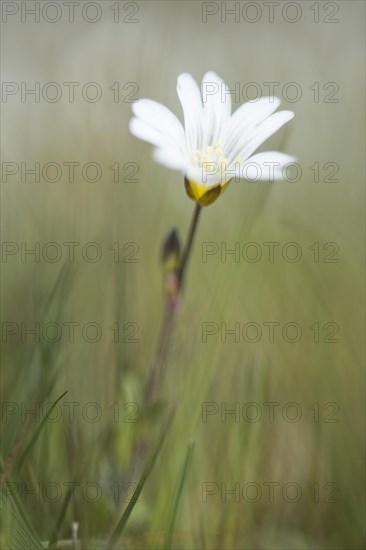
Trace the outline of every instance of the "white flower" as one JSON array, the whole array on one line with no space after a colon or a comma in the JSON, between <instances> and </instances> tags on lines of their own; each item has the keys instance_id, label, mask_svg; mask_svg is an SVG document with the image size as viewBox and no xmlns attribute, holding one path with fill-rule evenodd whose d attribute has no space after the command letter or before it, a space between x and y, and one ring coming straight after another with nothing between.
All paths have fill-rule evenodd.
<instances>
[{"instance_id":1,"label":"white flower","mask_svg":"<svg viewBox=\"0 0 366 550\"><path fill-rule=\"evenodd\" d=\"M266 180L283 179L283 166L294 161L294 157L278 152L260 153L252 156L258 147L295 115L289 110L274 113L280 103L280 99L273 97L265 97L244 103L232 115L231 110L231 96L220 76L210 71L204 77L202 82L203 100L197 84L190 74L184 73L178 77L177 90L184 114L184 128L176 116L167 108L161 104L149 99L141 99L133 105L134 118L130 122L130 131L136 136L154 145L154 156L155 160L172 169L179 170L184 174L187 194L202 205L211 204L227 186L231 179Z\"/></svg>"}]
</instances>

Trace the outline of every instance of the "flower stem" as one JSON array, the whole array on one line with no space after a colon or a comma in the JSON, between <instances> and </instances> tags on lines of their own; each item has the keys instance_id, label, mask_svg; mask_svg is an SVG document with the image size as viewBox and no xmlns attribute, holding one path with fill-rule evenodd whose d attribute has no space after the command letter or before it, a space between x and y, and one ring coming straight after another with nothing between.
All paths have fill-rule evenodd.
<instances>
[{"instance_id":1,"label":"flower stem","mask_svg":"<svg viewBox=\"0 0 366 550\"><path fill-rule=\"evenodd\" d=\"M149 377L146 385L143 403L143 408L148 411L155 403L157 399L157 390L160 386L164 375L167 356L169 350L176 314L178 300L166 297L163 318L161 326L156 355L150 369ZM176 291L176 297L178 298L182 288L193 243L202 207L196 203L189 230L186 242L179 265L175 273ZM124 481L128 481L134 474L138 466L144 458L148 450L148 441L144 438L137 441L132 450L129 463L124 476ZM171 414L174 414L174 409Z\"/></svg>"},{"instance_id":2,"label":"flower stem","mask_svg":"<svg viewBox=\"0 0 366 550\"><path fill-rule=\"evenodd\" d=\"M145 392L145 405L149 406L154 402L156 389L158 382L161 382L167 355L169 349L172 331L175 317L177 301L173 301L166 299L163 319L160 332L156 356L151 368L150 373ZM185 246L182 255L181 260L176 272L177 297L179 297L183 284L184 278L187 268L188 262L192 249L194 238L197 228L200 215L202 208L197 202L196 204L189 230Z\"/></svg>"},{"instance_id":3,"label":"flower stem","mask_svg":"<svg viewBox=\"0 0 366 550\"><path fill-rule=\"evenodd\" d=\"M181 261L177 271L177 275L179 286L179 292L183 284L183 280L186 270L187 264L192 248L192 246L202 208L198 202L196 204L192 219L185 247L183 252Z\"/></svg>"},{"instance_id":4,"label":"flower stem","mask_svg":"<svg viewBox=\"0 0 366 550\"><path fill-rule=\"evenodd\" d=\"M167 299L166 303L163 320L162 322L156 355L153 363L151 367L150 373L145 391L144 400L144 406L150 407L155 399L155 394L158 381L160 381L168 350L172 331L175 314L175 308L171 306Z\"/></svg>"}]
</instances>

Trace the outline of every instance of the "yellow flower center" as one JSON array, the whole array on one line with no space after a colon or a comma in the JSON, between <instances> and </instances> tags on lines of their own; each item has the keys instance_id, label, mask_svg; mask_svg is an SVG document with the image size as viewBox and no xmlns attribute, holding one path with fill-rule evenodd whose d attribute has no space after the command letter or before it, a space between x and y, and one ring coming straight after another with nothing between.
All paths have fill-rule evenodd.
<instances>
[{"instance_id":1,"label":"yellow flower center","mask_svg":"<svg viewBox=\"0 0 366 550\"><path fill-rule=\"evenodd\" d=\"M202 171L202 181L193 181L185 178L185 185L187 193L191 199L197 201L202 206L206 206L213 203L218 197L227 187L231 180L233 174L226 174L228 167L228 161L224 154L224 149L223 144L220 140L202 150L196 149L193 155L193 159L194 165ZM205 176L215 175L219 175L217 183L208 186L205 180ZM235 163L241 163L241 157L239 156L235 159Z\"/></svg>"},{"instance_id":2,"label":"yellow flower center","mask_svg":"<svg viewBox=\"0 0 366 550\"><path fill-rule=\"evenodd\" d=\"M205 149L201 151L198 149L194 152L193 159L195 166L202 168L206 171L207 174L217 172L217 165L221 168L225 168L227 165L227 160L224 155L223 150L223 145L221 141L218 141L211 145L208 145Z\"/></svg>"}]
</instances>

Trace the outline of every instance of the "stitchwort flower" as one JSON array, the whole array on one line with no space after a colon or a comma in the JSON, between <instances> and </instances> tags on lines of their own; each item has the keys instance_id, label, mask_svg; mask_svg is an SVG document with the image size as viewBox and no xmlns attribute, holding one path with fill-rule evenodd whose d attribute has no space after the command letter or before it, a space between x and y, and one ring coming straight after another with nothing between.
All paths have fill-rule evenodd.
<instances>
[{"instance_id":1,"label":"stitchwort flower","mask_svg":"<svg viewBox=\"0 0 366 550\"><path fill-rule=\"evenodd\" d=\"M294 116L294 112L286 110L275 112L281 101L275 97L264 97L244 103L233 114L231 108L231 95L222 79L215 72L209 71L204 77L202 83L202 96L198 85L190 74L184 73L178 77L177 92L182 106L184 118L184 126L170 110L161 104L149 99L141 99L133 105L134 118L130 121L130 130L135 136L155 145L154 159L165 166L183 173L187 195L202 206L212 204L224 190L232 179L263 180L283 179L283 166L294 161L294 157L275 151L253 154L264 142Z\"/></svg>"}]
</instances>

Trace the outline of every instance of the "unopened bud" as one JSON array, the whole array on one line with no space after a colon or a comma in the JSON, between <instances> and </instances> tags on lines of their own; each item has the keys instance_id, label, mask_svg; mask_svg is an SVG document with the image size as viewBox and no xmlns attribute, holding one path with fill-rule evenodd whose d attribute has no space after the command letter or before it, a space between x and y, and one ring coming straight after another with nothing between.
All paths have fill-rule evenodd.
<instances>
[{"instance_id":1,"label":"unopened bud","mask_svg":"<svg viewBox=\"0 0 366 550\"><path fill-rule=\"evenodd\" d=\"M175 272L179 266L181 246L178 232L176 228L173 228L169 233L165 240L163 244L162 255L162 263L165 270L169 272Z\"/></svg>"}]
</instances>

